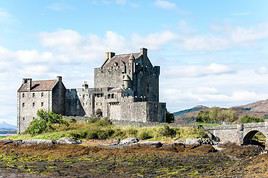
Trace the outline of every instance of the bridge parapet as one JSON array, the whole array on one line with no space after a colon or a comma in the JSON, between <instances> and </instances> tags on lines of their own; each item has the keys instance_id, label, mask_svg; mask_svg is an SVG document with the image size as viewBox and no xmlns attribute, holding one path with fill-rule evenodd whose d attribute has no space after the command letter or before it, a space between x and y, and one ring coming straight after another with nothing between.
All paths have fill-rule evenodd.
<instances>
[{"instance_id":1,"label":"bridge parapet","mask_svg":"<svg viewBox=\"0 0 268 178\"><path fill-rule=\"evenodd\" d=\"M224 125L213 127L204 127L204 129L208 131L210 134L219 139L221 143L232 142L240 145L246 143L244 142L252 138L257 132L261 132L262 133L268 138L268 122L261 122L259 123L254 123L240 124ZM266 141L267 143L266 144L268 147L268 140Z\"/></svg>"}]
</instances>

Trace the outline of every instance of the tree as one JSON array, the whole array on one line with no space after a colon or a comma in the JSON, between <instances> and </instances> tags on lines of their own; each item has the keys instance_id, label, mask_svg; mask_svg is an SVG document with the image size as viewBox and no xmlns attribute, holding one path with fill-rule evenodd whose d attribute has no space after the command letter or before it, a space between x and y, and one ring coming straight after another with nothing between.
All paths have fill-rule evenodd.
<instances>
[{"instance_id":1,"label":"tree","mask_svg":"<svg viewBox=\"0 0 268 178\"><path fill-rule=\"evenodd\" d=\"M166 122L169 123L173 123L175 119L174 116L175 115L167 111L166 114Z\"/></svg>"},{"instance_id":2,"label":"tree","mask_svg":"<svg viewBox=\"0 0 268 178\"><path fill-rule=\"evenodd\" d=\"M264 122L264 119L262 118L257 118L259 117L244 115L246 116L242 116L240 119L240 122L243 123L260 122Z\"/></svg>"},{"instance_id":3,"label":"tree","mask_svg":"<svg viewBox=\"0 0 268 178\"><path fill-rule=\"evenodd\" d=\"M37 114L38 118L33 120L30 124L26 131L26 133L28 133L32 135L40 134L46 132L55 130L53 126L53 125L58 124L63 124L68 126L69 124L68 122L63 119L61 115L52 112L48 112L43 110L38 110Z\"/></svg>"}]
</instances>

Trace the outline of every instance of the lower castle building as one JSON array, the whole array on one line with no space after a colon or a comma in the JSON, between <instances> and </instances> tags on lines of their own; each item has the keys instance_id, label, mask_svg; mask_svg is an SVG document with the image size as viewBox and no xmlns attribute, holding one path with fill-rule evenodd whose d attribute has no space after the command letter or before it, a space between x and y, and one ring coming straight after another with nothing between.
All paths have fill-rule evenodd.
<instances>
[{"instance_id":1,"label":"lower castle building","mask_svg":"<svg viewBox=\"0 0 268 178\"><path fill-rule=\"evenodd\" d=\"M38 110L42 109L64 115L69 116L105 117L113 121L146 122L166 122L166 103L159 103L159 83L160 67L152 65L147 55L147 49L141 48L139 53L121 54L117 55L111 51L106 53L104 62L100 68L95 68L94 75L94 88L89 88L86 82L80 88L70 89L66 89L60 76L53 80L37 80L35 81L30 78L24 79L17 93L18 127L18 133L24 132L32 120L36 118L36 114Z\"/></svg>"}]
</instances>

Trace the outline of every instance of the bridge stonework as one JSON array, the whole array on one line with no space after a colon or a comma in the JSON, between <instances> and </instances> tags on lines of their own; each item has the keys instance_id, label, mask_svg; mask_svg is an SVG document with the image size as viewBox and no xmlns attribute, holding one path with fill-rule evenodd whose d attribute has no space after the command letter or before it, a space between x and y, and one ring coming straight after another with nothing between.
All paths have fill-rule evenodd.
<instances>
[{"instance_id":1,"label":"bridge stonework","mask_svg":"<svg viewBox=\"0 0 268 178\"><path fill-rule=\"evenodd\" d=\"M243 124L229 125L225 125L214 127L205 127L205 131L206 129L211 135L213 137L221 143L225 143L229 142L234 143L239 145L248 144L252 138L256 133L261 132L266 138L265 148L268 149L268 122L263 122L259 123L251 123Z\"/></svg>"}]
</instances>

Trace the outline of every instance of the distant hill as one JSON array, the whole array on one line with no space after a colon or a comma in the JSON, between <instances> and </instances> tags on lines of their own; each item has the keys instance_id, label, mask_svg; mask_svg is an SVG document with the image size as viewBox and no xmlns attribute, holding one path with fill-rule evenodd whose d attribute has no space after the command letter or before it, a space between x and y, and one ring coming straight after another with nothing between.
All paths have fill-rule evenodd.
<instances>
[{"instance_id":1,"label":"distant hill","mask_svg":"<svg viewBox=\"0 0 268 178\"><path fill-rule=\"evenodd\" d=\"M16 126L10 124L5 122L0 122L0 130L16 130L17 129Z\"/></svg>"},{"instance_id":2,"label":"distant hill","mask_svg":"<svg viewBox=\"0 0 268 178\"><path fill-rule=\"evenodd\" d=\"M175 117L178 117L187 115L189 113L198 112L202 110L209 108L207 107L202 105L198 105L198 106L188 109L176 112L173 113Z\"/></svg>"},{"instance_id":3,"label":"distant hill","mask_svg":"<svg viewBox=\"0 0 268 178\"><path fill-rule=\"evenodd\" d=\"M202 105L197 105L199 106L196 106L192 108L176 112L173 113L175 118L175 122L183 124L188 123L195 121L195 118L200 111L205 110L210 108Z\"/></svg>"},{"instance_id":4,"label":"distant hill","mask_svg":"<svg viewBox=\"0 0 268 178\"><path fill-rule=\"evenodd\" d=\"M268 98L267 100L263 100L248 104L239 106L232 107L228 108L236 111L236 112L239 117L242 116L246 115L260 117L268 117ZM195 121L195 119L197 115L200 111L203 111L208 109L210 108L202 105L191 108L173 113L175 118L175 122L182 123L187 123Z\"/></svg>"},{"instance_id":5,"label":"distant hill","mask_svg":"<svg viewBox=\"0 0 268 178\"><path fill-rule=\"evenodd\" d=\"M250 115L260 117L268 116L268 100L263 100L259 101L245 105L233 107L230 108L236 110L239 114L240 115Z\"/></svg>"}]
</instances>

